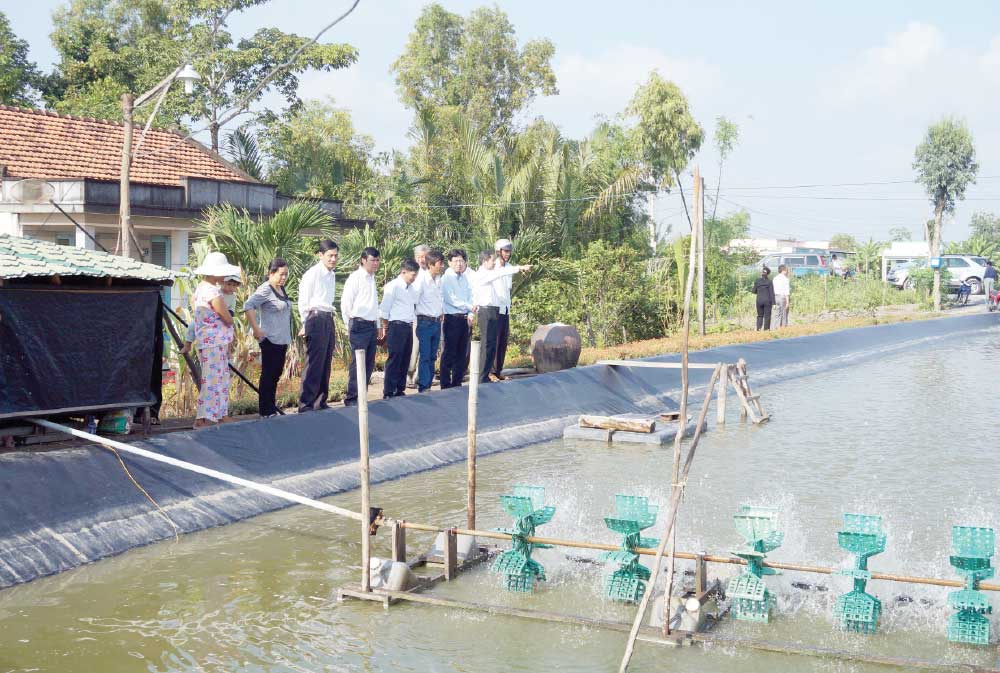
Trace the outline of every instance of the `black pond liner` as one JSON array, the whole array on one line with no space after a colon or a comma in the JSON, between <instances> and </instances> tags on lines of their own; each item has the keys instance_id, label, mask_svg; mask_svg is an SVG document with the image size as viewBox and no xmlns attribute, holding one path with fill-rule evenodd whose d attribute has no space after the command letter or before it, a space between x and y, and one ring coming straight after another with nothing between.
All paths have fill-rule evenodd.
<instances>
[{"instance_id":1,"label":"black pond liner","mask_svg":"<svg viewBox=\"0 0 1000 673\"><path fill-rule=\"evenodd\" d=\"M104 449L89 446L55 451L0 453L0 587L26 582L173 536L173 529L127 479L115 455ZM192 432L176 432L137 444L146 449L318 499L357 487L358 428L356 408L338 408L318 412L228 424ZM480 387L478 453L482 455L555 439L581 413L615 414L675 408L681 373L677 369L625 368L596 365ZM821 335L730 346L692 353L690 361L703 363L747 361L753 386L757 387L948 340L958 343L974 333L997 328L1000 318L984 314L844 330ZM370 407L370 441L372 481L385 481L466 459L467 387L373 403ZM184 533L222 525L288 506L286 501L151 461L122 454L131 471ZM712 370L691 370L691 386L704 386ZM679 354L650 358L656 361L679 361ZM780 423L780 410L770 410Z\"/></svg>"}]
</instances>

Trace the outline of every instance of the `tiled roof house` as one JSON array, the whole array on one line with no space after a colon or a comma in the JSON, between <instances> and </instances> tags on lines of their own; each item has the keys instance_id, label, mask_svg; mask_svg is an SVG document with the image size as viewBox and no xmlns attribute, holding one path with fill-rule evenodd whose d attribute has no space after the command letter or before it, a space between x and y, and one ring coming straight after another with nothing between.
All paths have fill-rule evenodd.
<instances>
[{"instance_id":1,"label":"tiled roof house","mask_svg":"<svg viewBox=\"0 0 1000 673\"><path fill-rule=\"evenodd\" d=\"M101 245L114 252L118 237L119 184L124 124L0 105L0 233L90 249L97 248L91 236ZM278 194L274 186L257 181L199 143L173 131L151 129L133 155L129 190L133 229L147 261L176 270L187 264L190 231L205 208L226 202L267 216L287 205L289 198ZM329 200L321 203L342 227L356 226L357 222L342 219L342 203ZM51 203L56 203L87 231L80 230ZM138 145L143 129L136 126L133 149Z\"/></svg>"}]
</instances>

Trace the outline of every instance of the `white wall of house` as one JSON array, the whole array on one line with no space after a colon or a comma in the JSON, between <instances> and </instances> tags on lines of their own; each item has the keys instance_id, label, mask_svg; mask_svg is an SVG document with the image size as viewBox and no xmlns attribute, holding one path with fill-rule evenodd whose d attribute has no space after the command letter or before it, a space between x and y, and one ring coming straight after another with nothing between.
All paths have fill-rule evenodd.
<instances>
[{"instance_id":1,"label":"white wall of house","mask_svg":"<svg viewBox=\"0 0 1000 673\"><path fill-rule=\"evenodd\" d=\"M22 236L23 234L19 213L14 212L0 212L0 233L18 236Z\"/></svg>"}]
</instances>

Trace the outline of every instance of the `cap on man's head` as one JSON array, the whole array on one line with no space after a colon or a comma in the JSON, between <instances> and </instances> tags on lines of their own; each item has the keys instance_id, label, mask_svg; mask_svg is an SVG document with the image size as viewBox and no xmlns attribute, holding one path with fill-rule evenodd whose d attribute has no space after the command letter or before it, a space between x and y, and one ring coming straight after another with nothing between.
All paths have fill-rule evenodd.
<instances>
[{"instance_id":1,"label":"cap on man's head","mask_svg":"<svg viewBox=\"0 0 1000 673\"><path fill-rule=\"evenodd\" d=\"M494 249L499 251L500 250L512 250L513 246L512 242L508 239L502 238L496 241Z\"/></svg>"},{"instance_id":2,"label":"cap on man's head","mask_svg":"<svg viewBox=\"0 0 1000 673\"><path fill-rule=\"evenodd\" d=\"M229 275L224 277L224 281L229 282L235 282L239 284L241 283L241 277L238 275Z\"/></svg>"}]
</instances>

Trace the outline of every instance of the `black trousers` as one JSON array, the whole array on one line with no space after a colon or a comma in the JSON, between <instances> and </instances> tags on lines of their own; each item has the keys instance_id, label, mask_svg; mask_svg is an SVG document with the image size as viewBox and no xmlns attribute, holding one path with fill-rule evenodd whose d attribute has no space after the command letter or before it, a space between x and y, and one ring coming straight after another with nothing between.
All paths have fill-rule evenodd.
<instances>
[{"instance_id":1,"label":"black trousers","mask_svg":"<svg viewBox=\"0 0 1000 673\"><path fill-rule=\"evenodd\" d=\"M507 313L501 313L498 315L496 352L492 371L495 375L500 376L504 365L509 336L509 312Z\"/></svg>"},{"instance_id":2,"label":"black trousers","mask_svg":"<svg viewBox=\"0 0 1000 673\"><path fill-rule=\"evenodd\" d=\"M276 397L277 385L283 371L288 346L275 344L265 338L260 344L261 354L261 370L258 384L259 394L259 415L263 417L272 415L277 413Z\"/></svg>"},{"instance_id":3,"label":"black trousers","mask_svg":"<svg viewBox=\"0 0 1000 673\"><path fill-rule=\"evenodd\" d=\"M332 312L313 311L307 315L304 327L306 344L306 362L302 380L302 387L298 409L300 413L311 410L327 408L327 402L332 358L334 353L335 341L334 321Z\"/></svg>"},{"instance_id":4,"label":"black trousers","mask_svg":"<svg viewBox=\"0 0 1000 673\"><path fill-rule=\"evenodd\" d=\"M771 317L773 304L768 301L763 301L758 300L757 305L757 310L756 327L757 331L764 330L770 330Z\"/></svg>"},{"instance_id":5,"label":"black trousers","mask_svg":"<svg viewBox=\"0 0 1000 673\"><path fill-rule=\"evenodd\" d=\"M385 368L385 373L383 393L384 398L405 395L407 373L413 345L413 327L412 323L400 321L390 321L388 327L386 341L388 356Z\"/></svg>"},{"instance_id":6,"label":"black trousers","mask_svg":"<svg viewBox=\"0 0 1000 673\"><path fill-rule=\"evenodd\" d=\"M479 326L479 334L483 350L481 354L482 362L478 372L474 371L473 373L478 373L481 382L489 382L489 375L494 367L497 350L499 318L499 308L494 306L480 306L477 313Z\"/></svg>"},{"instance_id":7,"label":"black trousers","mask_svg":"<svg viewBox=\"0 0 1000 673\"><path fill-rule=\"evenodd\" d=\"M440 368L440 380L442 389L460 386L466 373L468 361L468 350L471 332L466 314L445 314L443 325L443 345Z\"/></svg>"},{"instance_id":8,"label":"black trousers","mask_svg":"<svg viewBox=\"0 0 1000 673\"><path fill-rule=\"evenodd\" d=\"M356 403L358 397L357 366L355 354L355 350L364 350L366 354L366 371L367 375L366 387L370 381L374 369L377 341L377 327L376 322L357 319L351 319L349 327L349 341L351 349L351 361L347 391L345 398L345 404Z\"/></svg>"}]
</instances>

